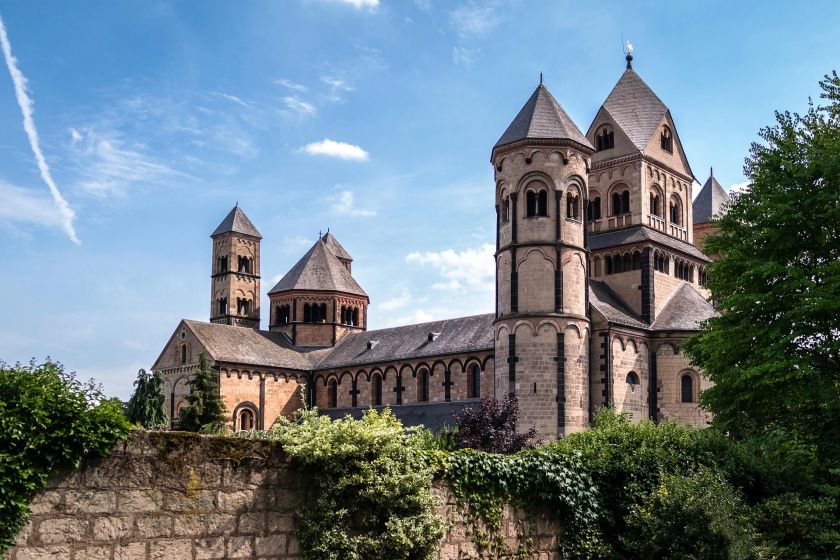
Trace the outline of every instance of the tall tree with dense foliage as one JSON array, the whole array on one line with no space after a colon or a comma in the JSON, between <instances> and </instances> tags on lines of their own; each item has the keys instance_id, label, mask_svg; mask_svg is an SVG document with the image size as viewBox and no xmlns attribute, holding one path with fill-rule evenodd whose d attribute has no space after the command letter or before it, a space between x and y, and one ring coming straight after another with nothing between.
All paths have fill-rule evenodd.
<instances>
[{"instance_id":1,"label":"tall tree with dense foliage","mask_svg":"<svg viewBox=\"0 0 840 560\"><path fill-rule=\"evenodd\" d=\"M163 389L163 379L158 373L149 374L144 369L140 369L134 384L136 389L126 405L126 413L129 421L133 423L147 428L166 425L168 421L165 406L165 397Z\"/></svg>"},{"instance_id":2,"label":"tall tree with dense foliage","mask_svg":"<svg viewBox=\"0 0 840 560\"><path fill-rule=\"evenodd\" d=\"M191 392L187 399L188 405L181 410L178 426L181 430L198 432L203 431L215 431L224 427L226 422L224 405L221 398L217 372L210 366L206 354L202 352L199 357L199 365L194 377L189 381Z\"/></svg>"},{"instance_id":3,"label":"tall tree with dense foliage","mask_svg":"<svg viewBox=\"0 0 840 560\"><path fill-rule=\"evenodd\" d=\"M708 286L721 314L707 322L698 335L685 345L686 351L716 385L703 393L702 404L714 413L717 426L737 437L754 436L780 430L818 449L822 464L838 466L840 454L840 79L835 71L821 82L821 102L810 104L806 114L776 113L776 124L760 131L762 142L753 144L744 168L751 187L734 199L724 216L717 220L719 233L707 240L707 251L721 256L709 269Z\"/></svg>"},{"instance_id":4,"label":"tall tree with dense foliage","mask_svg":"<svg viewBox=\"0 0 840 560\"><path fill-rule=\"evenodd\" d=\"M115 443L127 436L130 427L123 414L121 403L115 399L105 399L97 384L79 382L74 374L65 372L62 365L49 361L42 364L8 365L0 361L0 557L14 541L15 535L24 524L29 513L29 503L38 491L44 488L50 476L60 471L78 467L87 456L107 454Z\"/></svg>"}]
</instances>

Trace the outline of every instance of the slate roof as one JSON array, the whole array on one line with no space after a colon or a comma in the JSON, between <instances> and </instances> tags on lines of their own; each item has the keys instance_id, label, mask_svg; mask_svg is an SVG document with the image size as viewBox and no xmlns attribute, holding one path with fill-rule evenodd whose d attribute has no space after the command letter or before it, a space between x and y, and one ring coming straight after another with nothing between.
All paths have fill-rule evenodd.
<instances>
[{"instance_id":1,"label":"slate roof","mask_svg":"<svg viewBox=\"0 0 840 560\"><path fill-rule=\"evenodd\" d=\"M334 291L367 297L365 292L330 249L325 241L319 239L312 247L282 278L268 293L271 294L284 291L293 290Z\"/></svg>"},{"instance_id":2,"label":"slate roof","mask_svg":"<svg viewBox=\"0 0 840 560\"><path fill-rule=\"evenodd\" d=\"M327 233L323 235L322 240L327 246L338 258L352 261L353 260L350 254L346 250L338 241L333 234L328 231Z\"/></svg>"},{"instance_id":3,"label":"slate roof","mask_svg":"<svg viewBox=\"0 0 840 560\"><path fill-rule=\"evenodd\" d=\"M494 148L524 139L569 139L587 148L594 150L590 143L544 85L540 84L499 139Z\"/></svg>"},{"instance_id":4,"label":"slate roof","mask_svg":"<svg viewBox=\"0 0 840 560\"><path fill-rule=\"evenodd\" d=\"M293 349L282 334L242 327L189 320L184 320L185 324L195 335L214 361L228 362L282 368L305 370L311 369L313 358L317 359L323 354L308 355L308 353Z\"/></svg>"},{"instance_id":5,"label":"slate roof","mask_svg":"<svg viewBox=\"0 0 840 560\"><path fill-rule=\"evenodd\" d=\"M627 135L637 149L644 151L668 111L667 107L653 91L632 68L627 68L603 104L604 108Z\"/></svg>"},{"instance_id":6,"label":"slate roof","mask_svg":"<svg viewBox=\"0 0 840 560\"><path fill-rule=\"evenodd\" d=\"M437 356L441 355L494 349L493 323L495 318L495 314L486 314L364 332L349 334L343 338L329 354L320 362L315 365L318 370L381 362ZM432 342L428 341L429 332L439 333ZM369 341L377 342L371 349L366 348Z\"/></svg>"},{"instance_id":7,"label":"slate roof","mask_svg":"<svg viewBox=\"0 0 840 560\"><path fill-rule=\"evenodd\" d=\"M693 214L693 223L697 224L710 222L714 216L719 216L725 209L725 205L730 202L730 197L716 179L710 170L710 176L695 199L692 206Z\"/></svg>"},{"instance_id":8,"label":"slate roof","mask_svg":"<svg viewBox=\"0 0 840 560\"><path fill-rule=\"evenodd\" d=\"M401 421L406 426L424 426L438 433L446 425L451 427L455 426L454 416L458 414L467 408L474 408L480 406L479 401L461 401L459 402L449 402L414 405L391 405L387 406ZM334 419L342 418L347 415L359 419L367 409L363 408L346 409L319 409L320 413ZM387 407L381 406L373 408L380 410Z\"/></svg>"},{"instance_id":9,"label":"slate roof","mask_svg":"<svg viewBox=\"0 0 840 560\"><path fill-rule=\"evenodd\" d=\"M596 309L607 321L633 327L647 329L650 327L636 313L626 306L619 296L605 283L599 281L589 280L589 300L592 307Z\"/></svg>"},{"instance_id":10,"label":"slate roof","mask_svg":"<svg viewBox=\"0 0 840 560\"><path fill-rule=\"evenodd\" d=\"M212 238L222 234L232 232L243 234L262 239L261 235L251 221L237 204L228 214L214 231L211 235Z\"/></svg>"},{"instance_id":11,"label":"slate roof","mask_svg":"<svg viewBox=\"0 0 840 560\"><path fill-rule=\"evenodd\" d=\"M657 331L673 331L698 330L702 321L717 315L712 304L708 301L695 289L691 285L686 283L677 289L656 317L651 328Z\"/></svg>"},{"instance_id":12,"label":"slate roof","mask_svg":"<svg viewBox=\"0 0 840 560\"><path fill-rule=\"evenodd\" d=\"M588 245L590 250L596 250L647 241L655 242L705 262L712 262L709 258L693 245L674 238L656 230L643 226L634 227L595 234L590 234L588 238Z\"/></svg>"}]
</instances>

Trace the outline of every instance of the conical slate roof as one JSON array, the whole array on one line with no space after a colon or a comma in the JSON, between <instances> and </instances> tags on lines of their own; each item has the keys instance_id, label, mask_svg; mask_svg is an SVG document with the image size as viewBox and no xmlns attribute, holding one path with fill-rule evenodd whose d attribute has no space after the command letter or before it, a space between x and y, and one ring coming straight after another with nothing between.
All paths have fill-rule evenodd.
<instances>
[{"instance_id":1,"label":"conical slate roof","mask_svg":"<svg viewBox=\"0 0 840 560\"><path fill-rule=\"evenodd\" d=\"M229 213L214 231L211 235L212 238L222 234L232 232L247 235L261 239L261 235L253 224L237 204Z\"/></svg>"},{"instance_id":2,"label":"conical slate roof","mask_svg":"<svg viewBox=\"0 0 840 560\"><path fill-rule=\"evenodd\" d=\"M706 223L711 221L714 216L719 216L724 210L725 205L730 202L730 197L716 179L710 170L710 176L695 199L692 206L693 214L693 223Z\"/></svg>"},{"instance_id":3,"label":"conical slate roof","mask_svg":"<svg viewBox=\"0 0 840 560\"><path fill-rule=\"evenodd\" d=\"M667 106L660 99L632 68L627 68L602 105L629 138L636 148L642 151L646 148L668 110Z\"/></svg>"},{"instance_id":4,"label":"conical slate roof","mask_svg":"<svg viewBox=\"0 0 840 560\"><path fill-rule=\"evenodd\" d=\"M352 261L353 260L351 256L332 234L329 231L323 235L322 240L327 246L338 258Z\"/></svg>"},{"instance_id":5,"label":"conical slate roof","mask_svg":"<svg viewBox=\"0 0 840 560\"><path fill-rule=\"evenodd\" d=\"M544 85L540 84L505 131L496 144L494 148L524 139L569 139L587 148L594 149L590 143Z\"/></svg>"},{"instance_id":6,"label":"conical slate roof","mask_svg":"<svg viewBox=\"0 0 840 560\"><path fill-rule=\"evenodd\" d=\"M292 290L329 291L337 291L367 297L367 295L324 241L320 238L313 246L272 289L268 294Z\"/></svg>"}]
</instances>

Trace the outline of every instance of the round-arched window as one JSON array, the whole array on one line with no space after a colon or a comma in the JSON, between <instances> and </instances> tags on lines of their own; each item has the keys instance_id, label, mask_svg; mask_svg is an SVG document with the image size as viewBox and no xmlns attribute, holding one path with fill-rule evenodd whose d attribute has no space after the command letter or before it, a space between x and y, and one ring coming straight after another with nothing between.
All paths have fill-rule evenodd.
<instances>
[{"instance_id":1,"label":"round-arched window","mask_svg":"<svg viewBox=\"0 0 840 560\"><path fill-rule=\"evenodd\" d=\"M634 391L636 387L640 385L640 380L638 374L632 371L627 374L626 378L626 382L628 385L631 391Z\"/></svg>"}]
</instances>

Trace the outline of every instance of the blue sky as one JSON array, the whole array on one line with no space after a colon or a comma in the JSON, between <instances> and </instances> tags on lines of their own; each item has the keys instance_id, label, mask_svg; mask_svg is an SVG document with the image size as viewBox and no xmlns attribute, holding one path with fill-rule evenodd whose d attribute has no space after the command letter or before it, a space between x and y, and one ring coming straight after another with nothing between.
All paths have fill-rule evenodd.
<instances>
[{"instance_id":1,"label":"blue sky","mask_svg":"<svg viewBox=\"0 0 840 560\"><path fill-rule=\"evenodd\" d=\"M695 174L704 182L710 165L724 186L743 182L742 167L749 145L777 108L803 111L821 76L839 65L840 3L724 2L463 2L367 0L290 0L281 2L1 2L0 11L19 75L0 65L0 294L0 359L11 362L49 356L102 383L108 393L126 398L139 367L149 367L181 317L206 320L209 314L210 233L237 201L262 232L263 294L328 227L354 256L354 274L371 297L371 328L493 311L493 186L489 150L539 82L539 75L583 131L624 69L621 35L635 43L635 69L670 107ZM22 103L33 102L38 139L33 150L17 96L25 79ZM46 181L34 152L43 153Z\"/></svg>"}]
</instances>

